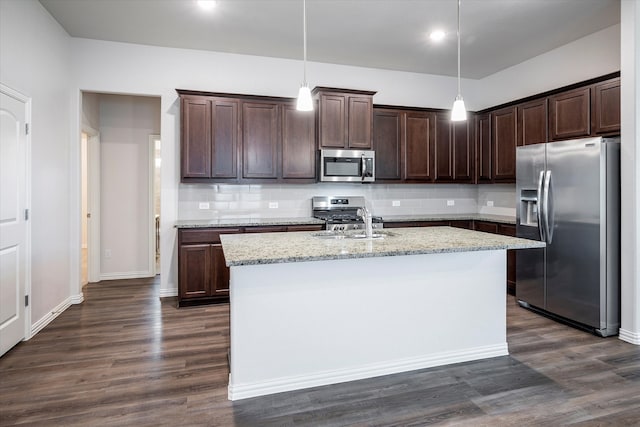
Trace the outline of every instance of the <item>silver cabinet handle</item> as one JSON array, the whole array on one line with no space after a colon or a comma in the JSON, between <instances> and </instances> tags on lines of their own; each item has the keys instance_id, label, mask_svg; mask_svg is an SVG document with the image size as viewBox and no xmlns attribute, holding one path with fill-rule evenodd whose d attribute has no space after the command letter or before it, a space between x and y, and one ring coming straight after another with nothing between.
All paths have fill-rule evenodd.
<instances>
[{"instance_id":1,"label":"silver cabinet handle","mask_svg":"<svg viewBox=\"0 0 640 427\"><path fill-rule=\"evenodd\" d=\"M537 204L538 202L537 211L538 228L540 235L540 241L546 241L545 233L544 230L542 217L543 217L542 207L543 203L543 197L542 199L544 177L545 175L544 171L540 171L539 175L537 191Z\"/></svg>"},{"instance_id":2,"label":"silver cabinet handle","mask_svg":"<svg viewBox=\"0 0 640 427\"><path fill-rule=\"evenodd\" d=\"M363 154L361 158L361 169L362 169L361 173L361 177L363 181L364 181L367 175L367 169L366 160L364 154Z\"/></svg>"},{"instance_id":3,"label":"silver cabinet handle","mask_svg":"<svg viewBox=\"0 0 640 427\"><path fill-rule=\"evenodd\" d=\"M553 212L549 209L551 201L550 200L550 196L551 182L552 176L551 171L547 171L546 174L544 188L544 216L546 240L547 244L551 244L553 236L553 218L550 218L553 216Z\"/></svg>"}]
</instances>

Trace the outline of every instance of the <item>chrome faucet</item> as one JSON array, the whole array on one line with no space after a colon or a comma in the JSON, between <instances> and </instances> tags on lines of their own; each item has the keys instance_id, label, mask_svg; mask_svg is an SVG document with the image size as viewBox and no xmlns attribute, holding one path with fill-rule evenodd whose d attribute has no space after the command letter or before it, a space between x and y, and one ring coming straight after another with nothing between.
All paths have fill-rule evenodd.
<instances>
[{"instance_id":1,"label":"chrome faucet","mask_svg":"<svg viewBox=\"0 0 640 427\"><path fill-rule=\"evenodd\" d=\"M365 236L368 238L372 238L373 234L372 221L372 216L370 211L365 207L360 207L362 208L358 208L357 213L358 216L362 217L363 220L365 225Z\"/></svg>"}]
</instances>

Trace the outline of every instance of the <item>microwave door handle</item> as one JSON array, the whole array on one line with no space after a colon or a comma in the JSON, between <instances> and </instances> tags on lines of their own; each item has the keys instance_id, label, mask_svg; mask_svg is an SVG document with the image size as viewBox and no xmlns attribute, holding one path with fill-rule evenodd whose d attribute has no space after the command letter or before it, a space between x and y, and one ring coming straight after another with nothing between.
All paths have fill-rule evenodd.
<instances>
[{"instance_id":1,"label":"microwave door handle","mask_svg":"<svg viewBox=\"0 0 640 427\"><path fill-rule=\"evenodd\" d=\"M366 160L364 154L363 154L361 158L361 175L362 181L364 181L366 176L367 176L367 169Z\"/></svg>"}]
</instances>

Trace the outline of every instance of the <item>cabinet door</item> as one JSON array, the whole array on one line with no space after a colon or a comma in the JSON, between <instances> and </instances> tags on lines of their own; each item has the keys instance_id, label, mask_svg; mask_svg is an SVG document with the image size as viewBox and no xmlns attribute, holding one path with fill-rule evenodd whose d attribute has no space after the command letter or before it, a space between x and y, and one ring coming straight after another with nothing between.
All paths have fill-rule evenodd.
<instances>
[{"instance_id":1,"label":"cabinet door","mask_svg":"<svg viewBox=\"0 0 640 427\"><path fill-rule=\"evenodd\" d=\"M550 140L556 140L589 136L590 134L590 124L591 118L590 87L586 87L573 90L555 95L549 96L550 124Z\"/></svg>"},{"instance_id":2,"label":"cabinet door","mask_svg":"<svg viewBox=\"0 0 640 427\"><path fill-rule=\"evenodd\" d=\"M528 145L540 143L544 143L548 141L547 132L547 120L548 116L547 109L547 99L536 100L525 103L518 106L518 121L517 125L518 133L518 146Z\"/></svg>"},{"instance_id":3,"label":"cabinet door","mask_svg":"<svg viewBox=\"0 0 640 427\"><path fill-rule=\"evenodd\" d=\"M450 226L455 228L459 228L473 230L473 221L471 220L452 220L454 221L450 221Z\"/></svg>"},{"instance_id":4,"label":"cabinet door","mask_svg":"<svg viewBox=\"0 0 640 427\"><path fill-rule=\"evenodd\" d=\"M182 133L181 150L182 168L181 173L182 177L191 178L209 178L211 174L211 102L204 98L182 98L181 103L181 111Z\"/></svg>"},{"instance_id":5,"label":"cabinet door","mask_svg":"<svg viewBox=\"0 0 640 427\"><path fill-rule=\"evenodd\" d=\"M498 232L498 227L496 223L481 221L475 221L474 224L474 229L477 231L490 233L497 234Z\"/></svg>"},{"instance_id":6,"label":"cabinet door","mask_svg":"<svg viewBox=\"0 0 640 427\"><path fill-rule=\"evenodd\" d=\"M229 294L229 269L226 265L223 250L221 244L214 244L210 246L211 267L211 285L210 296L225 296Z\"/></svg>"},{"instance_id":7,"label":"cabinet door","mask_svg":"<svg viewBox=\"0 0 640 427\"><path fill-rule=\"evenodd\" d=\"M211 245L207 244L201 244L197 245L181 245L179 256L180 261L179 276L179 288L180 298L184 299L189 298L205 297L211 295L211 260Z\"/></svg>"},{"instance_id":8,"label":"cabinet door","mask_svg":"<svg viewBox=\"0 0 640 427\"><path fill-rule=\"evenodd\" d=\"M457 182L473 182L475 156L473 132L473 117L468 120L459 122L452 122L453 130L453 168L454 172L453 179Z\"/></svg>"},{"instance_id":9,"label":"cabinet door","mask_svg":"<svg viewBox=\"0 0 640 427\"><path fill-rule=\"evenodd\" d=\"M509 294L515 295L516 279L516 250L507 250L507 290ZM516 229L515 225L505 224L498 224L498 233L504 235L514 237L516 236Z\"/></svg>"},{"instance_id":10,"label":"cabinet door","mask_svg":"<svg viewBox=\"0 0 640 427\"><path fill-rule=\"evenodd\" d=\"M316 155L315 132L315 115L311 112L297 111L294 105L283 105L282 132L282 179L316 179Z\"/></svg>"},{"instance_id":11,"label":"cabinet door","mask_svg":"<svg viewBox=\"0 0 640 427\"><path fill-rule=\"evenodd\" d=\"M372 118L372 97L368 96L361 97L357 96L348 96L348 113L347 117L348 123L348 144L349 148L358 149L371 149L372 145L372 131L373 127Z\"/></svg>"},{"instance_id":12,"label":"cabinet door","mask_svg":"<svg viewBox=\"0 0 640 427\"><path fill-rule=\"evenodd\" d=\"M319 146L322 148L347 148L347 132L346 111L347 95L324 94L320 94L319 99Z\"/></svg>"},{"instance_id":13,"label":"cabinet door","mask_svg":"<svg viewBox=\"0 0 640 427\"><path fill-rule=\"evenodd\" d=\"M491 129L491 125L490 114L483 114L476 117L476 147L477 159L476 163L477 181L480 182L490 182L492 179L492 158Z\"/></svg>"},{"instance_id":14,"label":"cabinet door","mask_svg":"<svg viewBox=\"0 0 640 427\"><path fill-rule=\"evenodd\" d=\"M593 85L593 122L592 133L596 135L603 134L614 134L620 132L620 112L621 108L620 101L620 78Z\"/></svg>"},{"instance_id":15,"label":"cabinet door","mask_svg":"<svg viewBox=\"0 0 640 427\"><path fill-rule=\"evenodd\" d=\"M491 113L492 119L492 126L491 133L494 152L493 173L492 180L501 181L515 181L516 149L517 134L516 136L517 120L516 107L507 107Z\"/></svg>"},{"instance_id":16,"label":"cabinet door","mask_svg":"<svg viewBox=\"0 0 640 427\"><path fill-rule=\"evenodd\" d=\"M432 181L434 176L431 161L433 157L433 150L435 131L435 114L424 112L407 112L405 118L405 144L406 144L404 157L405 171L405 179L415 181Z\"/></svg>"},{"instance_id":17,"label":"cabinet door","mask_svg":"<svg viewBox=\"0 0 640 427\"><path fill-rule=\"evenodd\" d=\"M212 118L211 159L211 178L229 178L234 179L238 178L238 169L239 109L239 101L231 99L217 99L213 98L211 111Z\"/></svg>"},{"instance_id":18,"label":"cabinet door","mask_svg":"<svg viewBox=\"0 0 640 427\"><path fill-rule=\"evenodd\" d=\"M454 178L454 164L453 160L454 152L454 145L452 127L449 113L436 113L435 118L435 145L434 150L435 182L451 182Z\"/></svg>"},{"instance_id":19,"label":"cabinet door","mask_svg":"<svg viewBox=\"0 0 640 427\"><path fill-rule=\"evenodd\" d=\"M269 178L276 179L278 175L279 130L278 113L279 104L275 103L242 102L242 126L243 178L258 178L262 179Z\"/></svg>"},{"instance_id":20,"label":"cabinet door","mask_svg":"<svg viewBox=\"0 0 640 427\"><path fill-rule=\"evenodd\" d=\"M395 110L375 109L373 115L374 119L373 148L376 154L375 165L376 181L381 180L393 180L398 181L402 179L402 152L403 148L402 139L402 122L404 115L401 111Z\"/></svg>"}]
</instances>

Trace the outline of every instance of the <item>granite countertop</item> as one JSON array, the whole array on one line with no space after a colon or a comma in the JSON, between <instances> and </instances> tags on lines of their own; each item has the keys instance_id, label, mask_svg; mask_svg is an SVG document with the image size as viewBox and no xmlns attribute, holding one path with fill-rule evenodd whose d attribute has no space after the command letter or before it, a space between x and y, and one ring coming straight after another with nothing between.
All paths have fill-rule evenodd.
<instances>
[{"instance_id":1,"label":"granite countertop","mask_svg":"<svg viewBox=\"0 0 640 427\"><path fill-rule=\"evenodd\" d=\"M471 213L467 214L430 214L408 215L389 215L383 216L383 220L389 222L400 222L423 221L440 221L463 220L477 220L516 225L516 220L515 216L489 214Z\"/></svg>"},{"instance_id":2,"label":"granite countertop","mask_svg":"<svg viewBox=\"0 0 640 427\"><path fill-rule=\"evenodd\" d=\"M450 227L425 227L423 228L400 228L384 231L389 234L383 239L325 239L313 236L319 232L220 235L227 267L233 266L361 258L439 253L492 250L537 248L546 246L541 242Z\"/></svg>"},{"instance_id":3,"label":"granite countertop","mask_svg":"<svg viewBox=\"0 0 640 427\"><path fill-rule=\"evenodd\" d=\"M276 226L299 225L324 225L326 221L308 217L296 218L229 218L219 219L197 220L184 220L176 221L175 228L196 228L217 227L221 228L226 227L238 227L261 226Z\"/></svg>"}]
</instances>

